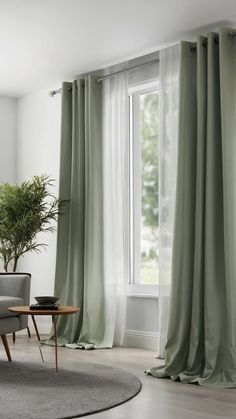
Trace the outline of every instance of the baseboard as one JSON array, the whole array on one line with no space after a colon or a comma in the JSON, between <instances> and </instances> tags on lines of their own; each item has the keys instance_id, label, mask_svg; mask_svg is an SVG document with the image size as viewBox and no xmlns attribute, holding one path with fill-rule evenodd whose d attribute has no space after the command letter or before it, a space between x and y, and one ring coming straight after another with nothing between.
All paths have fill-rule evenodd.
<instances>
[{"instance_id":1,"label":"baseboard","mask_svg":"<svg viewBox=\"0 0 236 419\"><path fill-rule=\"evenodd\" d=\"M157 351L158 346L159 334L160 333L148 332L133 330L126 330L125 341L125 346L144 349L155 350Z\"/></svg>"},{"instance_id":2,"label":"baseboard","mask_svg":"<svg viewBox=\"0 0 236 419\"><path fill-rule=\"evenodd\" d=\"M126 329L125 336L125 344L124 346L128 347L144 349L157 351L159 338L159 333L149 332L134 330ZM36 316L36 320L39 331L41 334L45 334L50 333L51 327L51 318L44 316ZM30 329L33 335L35 333L33 325L30 318L29 323ZM26 333L26 330L23 331Z\"/></svg>"}]
</instances>

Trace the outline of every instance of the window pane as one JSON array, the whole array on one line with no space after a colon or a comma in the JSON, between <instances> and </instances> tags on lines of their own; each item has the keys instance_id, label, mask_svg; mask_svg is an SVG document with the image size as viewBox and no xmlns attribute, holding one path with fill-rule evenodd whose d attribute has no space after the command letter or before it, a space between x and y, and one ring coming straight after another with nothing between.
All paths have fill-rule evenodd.
<instances>
[{"instance_id":1,"label":"window pane","mask_svg":"<svg viewBox=\"0 0 236 419\"><path fill-rule=\"evenodd\" d=\"M141 284L158 284L158 249L159 227L158 200L158 96L157 92L151 92L140 95L140 128L141 150L141 267L140 280Z\"/></svg>"}]
</instances>

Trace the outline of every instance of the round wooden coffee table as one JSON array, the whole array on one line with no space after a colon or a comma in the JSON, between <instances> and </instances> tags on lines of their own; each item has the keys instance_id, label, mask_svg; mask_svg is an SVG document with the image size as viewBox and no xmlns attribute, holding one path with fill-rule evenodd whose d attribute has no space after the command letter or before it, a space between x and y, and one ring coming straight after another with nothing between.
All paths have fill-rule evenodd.
<instances>
[{"instance_id":1,"label":"round wooden coffee table","mask_svg":"<svg viewBox=\"0 0 236 419\"><path fill-rule=\"evenodd\" d=\"M29 306L16 306L8 308L10 311L15 313L27 315L31 315L32 319L35 329L37 337L39 342L41 341L36 322L34 317L35 315L40 316L51 316L54 328L55 350L55 364L56 372L58 372L58 356L57 333L57 324L58 316L61 315L68 315L78 313L81 309L76 307L70 306L61 306L57 309L55 310L43 309L38 310L32 309L31 310ZM40 352L42 359L43 363L44 361L42 353L40 346L39 347Z\"/></svg>"}]
</instances>

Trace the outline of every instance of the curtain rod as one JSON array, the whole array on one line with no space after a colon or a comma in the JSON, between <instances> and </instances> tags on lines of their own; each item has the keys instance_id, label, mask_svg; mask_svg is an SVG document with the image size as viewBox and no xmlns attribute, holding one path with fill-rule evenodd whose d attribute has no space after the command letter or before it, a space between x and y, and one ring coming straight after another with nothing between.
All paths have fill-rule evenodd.
<instances>
[{"instance_id":1,"label":"curtain rod","mask_svg":"<svg viewBox=\"0 0 236 419\"><path fill-rule=\"evenodd\" d=\"M135 69L137 69L145 67L159 62L159 59L157 59L152 61L138 65L125 69L115 72L101 78L97 79L97 84L101 84L103 81L107 79L123 72L126 72ZM59 89L50 91L49 94L50 97L54 97L56 94L60 94L62 90L60 87Z\"/></svg>"},{"instance_id":2,"label":"curtain rod","mask_svg":"<svg viewBox=\"0 0 236 419\"><path fill-rule=\"evenodd\" d=\"M236 38L236 32L234 31L230 32L229 31L227 35L228 39L231 39L229 40Z\"/></svg>"},{"instance_id":3,"label":"curtain rod","mask_svg":"<svg viewBox=\"0 0 236 419\"><path fill-rule=\"evenodd\" d=\"M227 38L230 40L234 39L235 37L236 39L236 32L234 31L232 31L227 33ZM202 43L202 46L207 47L208 42L206 38ZM190 49L192 52L195 52L197 48L197 46L194 46L190 47ZM215 40L214 38L215 43L217 43L218 45L219 39L218 35L217 33Z\"/></svg>"},{"instance_id":4,"label":"curtain rod","mask_svg":"<svg viewBox=\"0 0 236 419\"><path fill-rule=\"evenodd\" d=\"M121 70L110 74L106 76L102 77L98 79L97 80L97 84L101 84L103 81L116 75L125 72L136 69L138 69L155 64L159 62L159 59L157 59L149 62L134 66L124 69Z\"/></svg>"},{"instance_id":5,"label":"curtain rod","mask_svg":"<svg viewBox=\"0 0 236 419\"><path fill-rule=\"evenodd\" d=\"M145 67L159 62L159 59L158 59L139 65L135 66L125 69L115 72L101 78L97 79L97 84L100 84L105 80L123 72L127 72L128 71ZM57 94L61 93L62 89L60 87L59 89L50 91L49 94L50 97L54 97ZM236 31L230 31L232 32L228 32L227 36L229 40L236 38ZM196 50L196 47L192 47L191 49L192 51Z\"/></svg>"}]
</instances>

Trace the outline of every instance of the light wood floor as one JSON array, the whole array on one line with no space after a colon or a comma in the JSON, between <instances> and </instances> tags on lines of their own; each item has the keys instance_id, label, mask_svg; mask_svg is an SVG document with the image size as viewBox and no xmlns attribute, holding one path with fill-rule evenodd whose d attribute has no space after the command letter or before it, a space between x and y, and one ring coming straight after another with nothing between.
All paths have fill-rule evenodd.
<instances>
[{"instance_id":1,"label":"light wood floor","mask_svg":"<svg viewBox=\"0 0 236 419\"><path fill-rule=\"evenodd\" d=\"M167 379L156 379L150 376L144 375L144 369L157 365L160 361L156 361L154 352L145 350L128 348L116 348L109 350L98 350L88 351L59 348L59 364L60 368L66 368L66 366L79 362L90 362L119 367L131 372L140 377L143 386L141 391L135 398L122 405L101 413L88 416L94 419L160 419L236 419L236 389L208 389L195 385L175 383ZM14 361L35 362L41 362L40 355L37 346L36 337L28 338L24 332L17 334L15 346L10 336L8 338L13 359L12 366L14 369ZM51 367L54 361L54 355L53 348L46 346L42 347L45 359L44 368ZM5 362L6 358L2 345L0 345L0 363Z\"/></svg>"}]
</instances>

